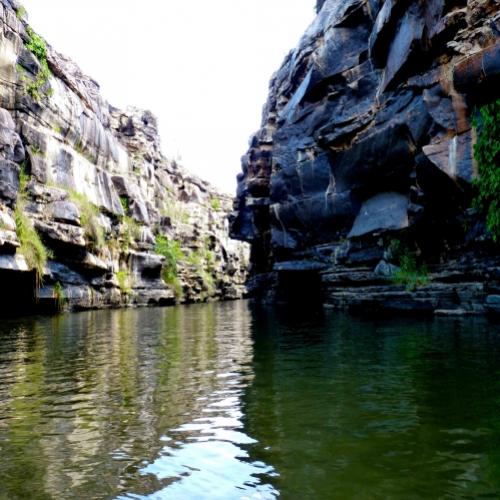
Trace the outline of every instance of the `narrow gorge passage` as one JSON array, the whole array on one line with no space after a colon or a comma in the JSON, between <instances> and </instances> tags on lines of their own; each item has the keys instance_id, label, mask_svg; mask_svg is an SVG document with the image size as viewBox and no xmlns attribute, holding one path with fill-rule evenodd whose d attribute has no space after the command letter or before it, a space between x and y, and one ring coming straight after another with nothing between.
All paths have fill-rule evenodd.
<instances>
[{"instance_id":1,"label":"narrow gorge passage","mask_svg":"<svg viewBox=\"0 0 500 500\"><path fill-rule=\"evenodd\" d=\"M51 33L72 30L67 42L83 44L83 56L100 57L122 80L106 98L98 83L36 31L19 0L0 0L0 500L315 500L500 498L500 0L254 0L250 2L186 0L117 0L74 2L27 0L34 10L59 23ZM259 130L250 139L233 194L224 193L186 168L211 176L218 166L226 179L240 166L224 160L247 124L243 118L259 90L250 85L291 31L295 12L306 30L272 76ZM175 131L164 134L163 119L188 136L189 147L203 159L201 171L164 147L175 143ZM159 110L113 105L113 97L128 95L136 84ZM183 118L163 103L175 97ZM215 74L222 98L210 84Z\"/></svg>"}]
</instances>

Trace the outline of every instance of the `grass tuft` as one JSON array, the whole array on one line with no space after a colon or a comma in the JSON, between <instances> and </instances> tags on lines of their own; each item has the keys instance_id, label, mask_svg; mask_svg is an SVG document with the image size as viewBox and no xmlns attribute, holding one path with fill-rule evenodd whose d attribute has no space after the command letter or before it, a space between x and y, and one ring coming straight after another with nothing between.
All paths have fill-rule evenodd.
<instances>
[{"instance_id":1,"label":"grass tuft","mask_svg":"<svg viewBox=\"0 0 500 500\"><path fill-rule=\"evenodd\" d=\"M158 235L156 239L156 244L155 249L156 253L165 257L165 263L162 272L162 277L166 284L173 286L177 298L181 295L182 289L178 274L178 263L186 257L179 242L174 240L169 240L163 236Z\"/></svg>"},{"instance_id":2,"label":"grass tuft","mask_svg":"<svg viewBox=\"0 0 500 500\"><path fill-rule=\"evenodd\" d=\"M56 308L59 313L63 310L67 300L66 296L60 282L56 282L53 286L53 297L56 303Z\"/></svg>"},{"instance_id":3,"label":"grass tuft","mask_svg":"<svg viewBox=\"0 0 500 500\"><path fill-rule=\"evenodd\" d=\"M37 284L41 284L43 278L45 266L51 254L44 245L32 222L27 216L24 211L27 204L27 184L29 180L29 176L25 173L24 166L21 166L19 177L19 188L14 217L16 224L16 231L20 246L17 251L25 257L28 267L36 272Z\"/></svg>"},{"instance_id":4,"label":"grass tuft","mask_svg":"<svg viewBox=\"0 0 500 500\"><path fill-rule=\"evenodd\" d=\"M116 273L117 280L120 290L123 294L129 296L132 292L132 278L130 272L127 270L121 270Z\"/></svg>"},{"instance_id":5,"label":"grass tuft","mask_svg":"<svg viewBox=\"0 0 500 500\"><path fill-rule=\"evenodd\" d=\"M394 275L392 279L395 284L404 285L408 291L413 291L417 288L428 284L429 280L427 267L424 265L418 265L414 254L410 252L410 250L398 240L393 240L390 246L390 250L392 257L397 263L399 269Z\"/></svg>"},{"instance_id":6,"label":"grass tuft","mask_svg":"<svg viewBox=\"0 0 500 500\"><path fill-rule=\"evenodd\" d=\"M215 211L220 211L221 209L221 203L219 198L213 197L210 201L211 208Z\"/></svg>"},{"instance_id":7,"label":"grass tuft","mask_svg":"<svg viewBox=\"0 0 500 500\"><path fill-rule=\"evenodd\" d=\"M68 191L71 201L76 204L80 212L80 222L85 232L85 235L91 248L98 251L102 249L105 245L105 235L104 230L100 223L99 219L100 209L95 205L84 195L73 190Z\"/></svg>"}]
</instances>

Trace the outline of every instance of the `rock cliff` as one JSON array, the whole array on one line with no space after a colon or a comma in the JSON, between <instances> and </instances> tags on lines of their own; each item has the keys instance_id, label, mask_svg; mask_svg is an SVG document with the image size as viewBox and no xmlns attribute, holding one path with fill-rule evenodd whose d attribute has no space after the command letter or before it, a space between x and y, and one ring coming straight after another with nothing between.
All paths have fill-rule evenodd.
<instances>
[{"instance_id":1,"label":"rock cliff","mask_svg":"<svg viewBox=\"0 0 500 500\"><path fill-rule=\"evenodd\" d=\"M471 206L477 169L472 152L476 137L470 121L477 108L500 97L500 3L496 0L329 0L317 2L318 15L271 81L269 98L263 112L262 128L251 139L249 152L244 156L232 221L232 235L251 244L251 286L255 295L270 300L298 300L315 296L331 307L380 311L415 311L446 314L478 313L498 308L500 268L497 249L486 231L483 218Z\"/></svg>"},{"instance_id":2,"label":"rock cliff","mask_svg":"<svg viewBox=\"0 0 500 500\"><path fill-rule=\"evenodd\" d=\"M24 9L15 0L0 0L0 300L3 310L28 310L34 307L56 308L65 304L79 309L128 305L159 305L215 299L233 299L243 296L248 254L246 245L228 238L228 214L233 200L163 156L161 151L156 119L150 112L133 109L119 110L108 104L102 97L97 83L82 73L76 64L53 49L28 26Z\"/></svg>"}]
</instances>

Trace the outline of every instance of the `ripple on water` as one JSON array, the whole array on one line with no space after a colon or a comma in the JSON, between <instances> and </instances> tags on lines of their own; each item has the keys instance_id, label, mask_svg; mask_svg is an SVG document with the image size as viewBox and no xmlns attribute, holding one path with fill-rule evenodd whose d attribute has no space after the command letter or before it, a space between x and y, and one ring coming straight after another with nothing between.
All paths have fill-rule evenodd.
<instances>
[{"instance_id":1,"label":"ripple on water","mask_svg":"<svg viewBox=\"0 0 500 500\"><path fill-rule=\"evenodd\" d=\"M216 500L290 498L496 498L500 497L500 327L479 321L406 322L401 320L372 323L336 314L301 316L294 311L251 310L245 302L154 310L106 311L0 323L0 498L31 498L35 490L43 498Z\"/></svg>"}]
</instances>

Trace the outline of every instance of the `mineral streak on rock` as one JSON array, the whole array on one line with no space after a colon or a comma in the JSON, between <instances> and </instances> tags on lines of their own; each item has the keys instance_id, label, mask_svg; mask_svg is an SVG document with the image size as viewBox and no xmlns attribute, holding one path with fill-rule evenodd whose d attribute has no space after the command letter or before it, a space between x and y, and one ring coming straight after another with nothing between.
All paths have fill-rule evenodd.
<instances>
[{"instance_id":1,"label":"mineral streak on rock","mask_svg":"<svg viewBox=\"0 0 500 500\"><path fill-rule=\"evenodd\" d=\"M486 296L498 296L500 263L480 217L470 207L477 167L472 156L475 133L470 122L477 106L500 98L500 3L494 0L447 1L443 0L328 0L317 3L318 16L271 79L269 97L264 109L261 129L252 137L239 177L231 228L233 236L251 243L251 286L255 295L275 301L289 298L294 281L297 285L296 294L309 295L303 284L314 260L328 268L319 271L324 301L334 307L398 311L456 311L476 313L494 309L491 304L485 309ZM395 241L405 243L418 260L427 264L429 283L412 290L393 284L389 278L374 271L382 263L393 266L400 263L389 252Z\"/></svg>"},{"instance_id":2,"label":"mineral streak on rock","mask_svg":"<svg viewBox=\"0 0 500 500\"><path fill-rule=\"evenodd\" d=\"M26 311L33 303L33 275L20 251L14 210L24 195L23 209L50 253L37 295L40 305L64 298L71 307L80 309L129 305L152 305L220 299L236 299L244 295L248 252L246 245L230 239L228 235L228 215L233 200L164 156L161 151L156 119L150 112L131 108L124 110L116 109L105 101L96 82L82 73L76 64L47 45L45 57L50 76L44 77L43 62L29 47L33 34L18 3L13 0L0 0L0 270L2 310L13 306ZM166 239L174 256L173 269L166 283L162 277L168 261L154 250L159 234ZM27 176L26 194L19 193L21 169Z\"/></svg>"}]
</instances>

